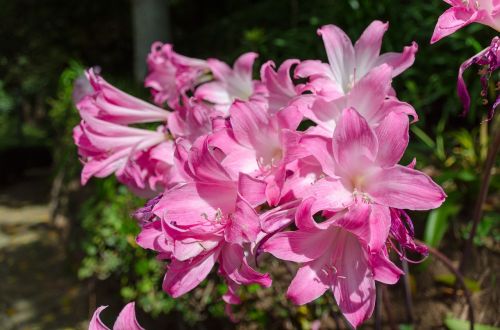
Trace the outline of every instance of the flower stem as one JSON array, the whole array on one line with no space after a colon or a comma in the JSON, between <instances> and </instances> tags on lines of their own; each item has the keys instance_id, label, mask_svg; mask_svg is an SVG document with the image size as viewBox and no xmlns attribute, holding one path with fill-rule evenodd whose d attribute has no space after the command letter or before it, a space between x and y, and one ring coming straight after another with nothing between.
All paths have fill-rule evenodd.
<instances>
[{"instance_id":1,"label":"flower stem","mask_svg":"<svg viewBox=\"0 0 500 330\"><path fill-rule=\"evenodd\" d=\"M409 266L407 261L405 257L402 260L402 267L404 272L403 279L405 297L406 317L406 322L409 324L413 324L413 306L411 288L410 279L410 275Z\"/></svg>"},{"instance_id":2,"label":"flower stem","mask_svg":"<svg viewBox=\"0 0 500 330\"><path fill-rule=\"evenodd\" d=\"M500 147L500 125L497 125L493 141L488 150L486 161L484 167L480 190L476 202L474 210L472 227L463 252L459 268L460 272L464 273L466 269L467 264L471 258L474 238L476 234L478 225L482 218L484 205L486 200L491 179L491 175L497 154L499 153Z\"/></svg>"},{"instance_id":3,"label":"flower stem","mask_svg":"<svg viewBox=\"0 0 500 330\"><path fill-rule=\"evenodd\" d=\"M469 309L469 314L470 330L474 330L474 323L475 321L473 303L472 305L471 296L469 290L465 284L464 278L460 271L454 267L450 259L443 254L439 251L431 246L427 246L431 255L432 255L443 263L455 276L456 280L463 288L464 295L468 305ZM417 242L422 244L422 242Z\"/></svg>"}]
</instances>

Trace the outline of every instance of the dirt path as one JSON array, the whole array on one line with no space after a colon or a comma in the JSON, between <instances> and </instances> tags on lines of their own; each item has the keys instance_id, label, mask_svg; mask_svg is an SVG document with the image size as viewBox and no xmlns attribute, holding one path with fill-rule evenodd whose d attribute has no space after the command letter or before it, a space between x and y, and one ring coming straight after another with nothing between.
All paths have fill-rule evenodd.
<instances>
[{"instance_id":1,"label":"dirt path","mask_svg":"<svg viewBox=\"0 0 500 330\"><path fill-rule=\"evenodd\" d=\"M85 329L87 325L87 297L78 280L69 268L69 264L66 260L63 248L59 241L57 233L50 223L48 200L50 186L47 173L39 172L26 177L22 181L7 187L0 187L0 329L6 330L43 329Z\"/></svg>"}]
</instances>

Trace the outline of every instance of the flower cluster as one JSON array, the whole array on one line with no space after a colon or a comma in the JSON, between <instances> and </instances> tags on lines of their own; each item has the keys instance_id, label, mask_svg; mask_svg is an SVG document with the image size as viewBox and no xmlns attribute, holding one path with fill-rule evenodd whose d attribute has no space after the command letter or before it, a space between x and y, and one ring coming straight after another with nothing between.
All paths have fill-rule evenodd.
<instances>
[{"instance_id":1,"label":"flower cluster","mask_svg":"<svg viewBox=\"0 0 500 330\"><path fill-rule=\"evenodd\" d=\"M431 39L431 43L434 43L465 26L475 22L488 26L499 32L500 30L500 0L443 0L452 6L440 16ZM488 87L491 77L500 66L500 38L496 35L492 40L489 46L477 54L463 62L459 69L457 88L458 94L464 108L463 115L468 113L470 106L470 96L463 78L464 71L474 64L480 66L479 74L482 87L481 96L483 99L483 104L488 104ZM496 108L500 103L500 93L496 93L495 100L489 110L487 119L490 120L493 116ZM500 90L500 81L496 81L495 91Z\"/></svg>"},{"instance_id":2,"label":"flower cluster","mask_svg":"<svg viewBox=\"0 0 500 330\"><path fill-rule=\"evenodd\" d=\"M262 64L259 80L253 80L252 74L256 53L246 53L239 57L232 67L216 59L193 59L177 54L169 44L154 44L148 59L150 71L145 84L151 88L156 105L145 103L113 87L91 70L86 74L94 90L77 104L83 121L73 132L83 162L82 183L93 176L102 177L115 173L118 180L143 196L156 196L134 214L142 228L136 242L143 248L154 250L168 265L162 288L171 296L178 297L197 287L217 264L219 275L227 282L228 292L222 297L227 304L239 304L238 287L255 283L267 288L272 284L271 275L258 271L257 260L267 252L277 258L299 264L298 270L288 288L287 297L296 304L306 304L331 290L341 311L354 327L372 315L375 299L375 281L394 285L403 273L388 257L392 248L404 258L403 248L425 254L427 250L414 242L411 221L404 210L426 210L439 207L445 198L444 191L425 174L414 168L415 162L405 166L398 164L409 142L409 125L419 119L412 106L398 99L391 80L412 65L417 49L416 43L406 46L401 53L380 53L381 43L389 24L374 20L354 44L341 29L331 24L318 29L329 61L288 59L278 67L271 61ZM156 129L148 130L135 124L156 123Z\"/></svg>"}]
</instances>

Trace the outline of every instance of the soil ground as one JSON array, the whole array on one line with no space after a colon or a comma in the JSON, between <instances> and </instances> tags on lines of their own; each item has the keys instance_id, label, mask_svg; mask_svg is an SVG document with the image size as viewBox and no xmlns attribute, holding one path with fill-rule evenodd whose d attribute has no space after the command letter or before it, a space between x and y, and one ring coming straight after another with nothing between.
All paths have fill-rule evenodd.
<instances>
[{"instance_id":1,"label":"soil ground","mask_svg":"<svg viewBox=\"0 0 500 330\"><path fill-rule=\"evenodd\" d=\"M0 329L7 330L68 329L86 329L88 317L88 305L85 290L70 269L60 242L58 233L50 221L49 211L50 171L35 171L25 175L22 181L0 188Z\"/></svg>"}]
</instances>

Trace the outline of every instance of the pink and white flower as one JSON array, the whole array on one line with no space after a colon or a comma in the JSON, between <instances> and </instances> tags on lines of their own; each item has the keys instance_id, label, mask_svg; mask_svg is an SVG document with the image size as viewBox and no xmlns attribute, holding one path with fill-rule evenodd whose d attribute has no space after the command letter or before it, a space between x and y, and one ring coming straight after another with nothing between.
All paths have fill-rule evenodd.
<instances>
[{"instance_id":1,"label":"pink and white flower","mask_svg":"<svg viewBox=\"0 0 500 330\"><path fill-rule=\"evenodd\" d=\"M268 110L271 114L275 114L289 104L296 97L301 94L301 87L295 85L292 79L292 68L300 63L300 61L295 59L290 59L283 62L276 72L274 68L275 66L274 62L270 61L266 62L261 68L261 79L268 92Z\"/></svg>"},{"instance_id":2,"label":"pink and white flower","mask_svg":"<svg viewBox=\"0 0 500 330\"><path fill-rule=\"evenodd\" d=\"M316 94L332 99L342 96L348 93L354 86L360 80L374 68L382 64L387 64L392 67L392 77L397 76L413 64L418 47L414 41L411 46L405 47L402 53L387 53L380 55L381 44L383 36L388 27L388 23L383 23L379 21L374 21L365 30L354 46L348 36L338 27L334 25L326 25L319 29L318 33L323 39L329 64L311 60L300 63L295 72L297 76L310 79L305 87Z\"/></svg>"},{"instance_id":3,"label":"pink and white flower","mask_svg":"<svg viewBox=\"0 0 500 330\"><path fill-rule=\"evenodd\" d=\"M154 122L165 122L170 113L127 94L114 87L90 70L88 74L89 80L94 90L92 94L85 96L77 105L82 121L73 131L73 137L84 166L81 176L82 184L86 184L91 177L105 177L115 173L119 180L138 193L147 196L160 191L175 181L175 174L168 174L172 172L173 148L172 141L168 137L164 124L160 124L155 131L126 126L130 124Z\"/></svg>"},{"instance_id":4,"label":"pink and white flower","mask_svg":"<svg viewBox=\"0 0 500 330\"><path fill-rule=\"evenodd\" d=\"M199 99L210 103L219 111L227 116L229 108L235 100L258 102L265 102L266 89L261 82L252 80L252 71L254 62L258 55L252 52L241 55L235 62L233 68L230 67L225 63L216 59L207 59L208 65L212 73L214 80L204 84L198 87L195 92L195 97Z\"/></svg>"},{"instance_id":5,"label":"pink and white flower","mask_svg":"<svg viewBox=\"0 0 500 330\"><path fill-rule=\"evenodd\" d=\"M179 103L180 99L185 96L187 91L193 90L199 84L209 79L209 67L207 61L187 57L174 52L172 44L164 44L157 42L151 46L151 52L148 56L147 61L149 69L149 73L145 80L145 86L150 88L154 97L154 102L159 105L163 105L166 102L171 108L175 108Z\"/></svg>"},{"instance_id":6,"label":"pink and white flower","mask_svg":"<svg viewBox=\"0 0 500 330\"><path fill-rule=\"evenodd\" d=\"M316 199L315 210L326 210L339 211L360 202L372 205L379 205L401 209L420 210L425 210L439 207L444 200L445 195L441 188L422 172L406 167L397 164L401 158L408 143L408 121L405 114L390 113L375 130L371 128L365 119L354 109L350 108L342 112L331 140L316 136L304 136L301 142L305 147L310 149L321 164L326 177L317 181L312 187L311 193ZM386 217L384 221L389 224L391 220Z\"/></svg>"},{"instance_id":7,"label":"pink and white flower","mask_svg":"<svg viewBox=\"0 0 500 330\"><path fill-rule=\"evenodd\" d=\"M258 273L249 266L245 253L249 243L255 240L260 230L259 219L254 207L264 202L264 183L241 174L238 181L234 181L231 174L222 167L208 144L208 138L201 138L193 145L186 157L182 160L185 173L192 179L165 192L153 208L153 212L162 222L163 229L170 238L173 245L171 252L172 259L163 283L163 289L175 298L193 289L206 277L217 261L219 264L221 273L231 281L238 285L254 283L269 286L271 282L268 275Z\"/></svg>"},{"instance_id":8,"label":"pink and white flower","mask_svg":"<svg viewBox=\"0 0 500 330\"><path fill-rule=\"evenodd\" d=\"M385 248L375 252L370 251L357 232L353 232L343 226L348 222L360 222L365 221L364 215L349 211L344 217L353 219L346 220L335 216L320 224L314 222L312 207L315 199L308 199L303 202L296 215L296 225L299 230L278 233L262 245L262 249L272 254L279 259L301 263L300 268L288 288L287 297L295 303L300 305L313 301L331 289L340 309L348 321L355 327L371 316L375 303L375 281L390 284L396 283L402 273L389 259Z\"/></svg>"},{"instance_id":9,"label":"pink and white flower","mask_svg":"<svg viewBox=\"0 0 500 330\"><path fill-rule=\"evenodd\" d=\"M383 64L374 68L358 82L353 87L346 95L330 100L312 95L302 97L305 98L310 98L309 106L301 106L304 116L314 121L318 125L313 129L315 134L320 134L332 137L336 124L344 109L353 108L368 122L371 127L375 127L391 113L401 113L413 117L413 122L419 119L413 107L407 103L398 100L390 95L393 72L392 68L388 64Z\"/></svg>"}]
</instances>

